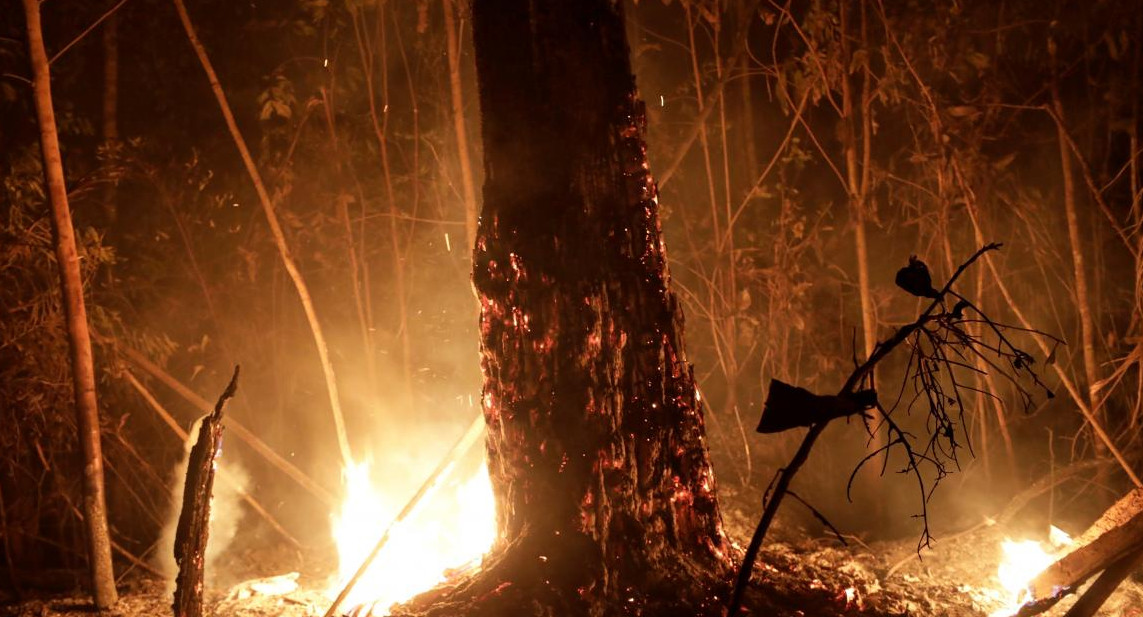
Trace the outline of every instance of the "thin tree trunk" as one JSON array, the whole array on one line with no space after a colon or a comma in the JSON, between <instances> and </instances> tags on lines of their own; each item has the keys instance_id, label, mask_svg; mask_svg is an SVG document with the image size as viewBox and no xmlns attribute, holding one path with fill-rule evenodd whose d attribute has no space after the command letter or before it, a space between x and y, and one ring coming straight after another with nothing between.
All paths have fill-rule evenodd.
<instances>
[{"instance_id":1,"label":"thin tree trunk","mask_svg":"<svg viewBox=\"0 0 1143 617\"><path fill-rule=\"evenodd\" d=\"M867 68L861 71L862 83L859 94L860 118L855 108L853 87L847 70L842 77L842 122L844 134L844 153L846 186L854 228L855 252L862 328L863 358L871 358L877 345L876 317L870 282L866 220L869 203L869 188L872 132L868 123L870 115L870 76ZM860 470L858 480L866 491L874 496L869 511L876 517L884 516L886 509L881 497L882 485L876 481L879 477L874 464ZM843 64L848 66L853 56L850 40L849 0L839 2L839 23ZM880 434L867 442L867 452L873 452L884 446L888 437L884 434ZM866 42L864 10L862 9L861 22L862 44ZM879 426L878 411L872 410L870 426ZM876 366L872 376L875 382Z\"/></svg>"},{"instance_id":2,"label":"thin tree trunk","mask_svg":"<svg viewBox=\"0 0 1143 617\"><path fill-rule=\"evenodd\" d=\"M206 75L225 121L256 191L268 223L282 262L296 289L313 336L322 368L341 456L345 465L349 466L353 460L348 440L334 371L328 347L307 285L295 261L277 216L273 201L269 194L233 115L224 92L204 47L199 40L183 0L173 0L182 25Z\"/></svg>"},{"instance_id":3,"label":"thin tree trunk","mask_svg":"<svg viewBox=\"0 0 1143 617\"><path fill-rule=\"evenodd\" d=\"M111 542L107 526L99 416L97 405L93 355L83 295L83 287L74 230L69 206L51 95L49 65L42 34L38 0L23 0L27 24L29 58L31 63L35 109L40 132L40 144L47 192L52 214L52 225L57 262L59 266L64 313L67 326L79 439L83 458L84 518L86 525L92 594L97 609L111 608L118 601L111 558Z\"/></svg>"},{"instance_id":4,"label":"thin tree trunk","mask_svg":"<svg viewBox=\"0 0 1143 617\"><path fill-rule=\"evenodd\" d=\"M740 108L740 122L739 139L744 151L746 170L744 174L744 178L752 178L759 172L755 130L754 105L750 72L750 58L746 58L743 74L739 79ZM739 35L748 47L750 29L755 13L749 6L744 3L738 14L738 21Z\"/></svg>"},{"instance_id":5,"label":"thin tree trunk","mask_svg":"<svg viewBox=\"0 0 1143 617\"><path fill-rule=\"evenodd\" d=\"M367 29L361 19L361 11L356 9L350 12L355 36L364 74L371 122L379 147L388 214L388 237L393 276L393 288L398 315L397 337L401 350L401 364L400 371L403 377L403 388L407 403L411 405L413 398L411 348L408 314L408 300L406 288L405 256L401 246L400 229L398 222L401 214L397 204L393 185L387 129L389 114L388 66L382 51L381 68L381 95L384 104L379 110L374 90L374 77L375 51ZM383 9L387 5L383 2L377 5L376 36L383 51L386 47Z\"/></svg>"},{"instance_id":6,"label":"thin tree trunk","mask_svg":"<svg viewBox=\"0 0 1143 617\"><path fill-rule=\"evenodd\" d=\"M114 15L107 19L102 30L103 64L102 134L105 145L112 146L119 141L118 113L119 50L118 35L118 17ZM114 185L108 184L103 195L103 206L109 222L114 222L117 217L116 191Z\"/></svg>"},{"instance_id":7,"label":"thin tree trunk","mask_svg":"<svg viewBox=\"0 0 1143 617\"><path fill-rule=\"evenodd\" d=\"M349 212L348 195L339 196L336 206L337 214L343 225L346 236L346 252L349 263L349 271L361 341L371 405L379 405L382 400L379 385L376 361L376 349L373 329L365 297L365 289L362 263L366 258L364 246L358 244ZM349 176L353 177L355 187L360 188L353 166L353 160L343 161L340 142L334 117L333 85L332 78L329 86L320 89L326 123L329 134L331 154L335 160L339 178L344 178L347 170ZM361 215L363 219L366 215L363 192L358 189L357 199L361 208Z\"/></svg>"},{"instance_id":8,"label":"thin tree trunk","mask_svg":"<svg viewBox=\"0 0 1143 617\"><path fill-rule=\"evenodd\" d=\"M861 309L864 354L866 358L870 357L876 342L876 324L869 278L868 254L865 219L867 206L866 183L862 181L863 168L858 161L858 137L856 113L854 107L852 88L847 74L842 80L843 118L845 135L844 152L847 184L855 230L855 239L859 294ZM847 0L840 2L840 33L844 58L847 65L852 55L849 42ZM867 101L868 75L865 75L862 90L862 110L867 112ZM865 142L871 135L863 134Z\"/></svg>"},{"instance_id":9,"label":"thin tree trunk","mask_svg":"<svg viewBox=\"0 0 1143 617\"><path fill-rule=\"evenodd\" d=\"M699 137L706 176L713 248L711 275L707 281L711 332L726 389L723 408L733 413L746 455L747 469L746 482L752 470L749 444L738 406L737 383L741 371L737 347L737 304L739 300L731 212L725 114L725 103L721 86L713 93L710 101L704 103L704 94L695 36L699 18L695 17L688 5L685 4L691 69L698 109ZM723 222L717 192L717 179L712 161L709 133L706 126L706 109L708 105L719 110L722 145L725 203L721 205L726 218ZM719 84L725 83L724 68L718 58L716 77ZM714 53L718 54L717 36L714 43Z\"/></svg>"},{"instance_id":10,"label":"thin tree trunk","mask_svg":"<svg viewBox=\"0 0 1143 617\"><path fill-rule=\"evenodd\" d=\"M471 163L469 153L469 147L463 101L459 31L456 26L454 12L455 0L442 0L442 4L447 42L452 110L461 175L465 210L466 245L469 252L474 248L478 209Z\"/></svg>"},{"instance_id":11,"label":"thin tree trunk","mask_svg":"<svg viewBox=\"0 0 1143 617\"><path fill-rule=\"evenodd\" d=\"M1071 155L1064 123L1064 110L1060 99L1057 80L1053 79L1051 90L1053 108L1056 115L1063 189L1063 198L1075 283L1075 296L1081 331L1081 347L1086 385L1087 403L1095 416L1102 421L1106 418L1094 392L1098 382L1095 347L1095 329L1090 302L1089 287L1083 250L1082 234L1079 228ZM1097 448L1101 448L1099 441L1094 439Z\"/></svg>"}]
</instances>

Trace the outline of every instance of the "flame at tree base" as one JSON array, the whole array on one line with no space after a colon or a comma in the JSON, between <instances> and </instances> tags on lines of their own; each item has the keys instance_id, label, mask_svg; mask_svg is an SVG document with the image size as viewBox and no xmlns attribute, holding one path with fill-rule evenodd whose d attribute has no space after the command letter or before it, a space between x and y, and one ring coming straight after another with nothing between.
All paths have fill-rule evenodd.
<instances>
[{"instance_id":1,"label":"flame at tree base","mask_svg":"<svg viewBox=\"0 0 1143 617\"><path fill-rule=\"evenodd\" d=\"M360 606L371 607L362 614L387 615L390 607L446 581L448 573L477 561L490 549L496 537L495 504L486 465L482 464L476 472L461 480L446 481L433 493L428 495L409 516L394 526L388 541L341 605L345 610ZM371 478L369 462L354 463L345 473L346 497L340 512L333 520L333 533L338 552L339 568L338 580L328 593L335 598L371 552L377 541L405 504L401 499L378 488Z\"/></svg>"}]
</instances>

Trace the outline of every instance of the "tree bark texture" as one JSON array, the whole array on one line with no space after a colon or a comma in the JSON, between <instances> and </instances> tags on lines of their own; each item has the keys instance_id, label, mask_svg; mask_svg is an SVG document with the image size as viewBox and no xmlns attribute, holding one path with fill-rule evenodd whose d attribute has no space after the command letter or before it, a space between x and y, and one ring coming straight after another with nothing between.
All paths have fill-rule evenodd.
<instances>
[{"instance_id":1,"label":"tree bark texture","mask_svg":"<svg viewBox=\"0 0 1143 617\"><path fill-rule=\"evenodd\" d=\"M474 283L479 293L484 412L488 428L488 461L497 500L501 539L496 551L518 569L505 574L519 587L534 586L530 596L566 615L613 613L621 606L644 615L717 612L711 587L727 577L729 562L706 446L702 405L683 348L683 315L670 284L655 186L645 156L643 103L636 96L620 3L609 0L474 0L473 21L485 155L484 203L474 255Z\"/></svg>"},{"instance_id":2,"label":"tree bark texture","mask_svg":"<svg viewBox=\"0 0 1143 617\"><path fill-rule=\"evenodd\" d=\"M23 0L28 36L28 47L33 79L33 92L48 199L52 213L52 225L56 256L59 268L64 312L67 328L79 438L83 461L84 515L89 562L92 579L91 589L95 606L100 609L110 608L118 601L111 558L111 542L107 527L99 417L96 396L93 356L84 300L78 252L68 199L51 94L49 64L43 40L38 0Z\"/></svg>"},{"instance_id":3,"label":"tree bark texture","mask_svg":"<svg viewBox=\"0 0 1143 617\"><path fill-rule=\"evenodd\" d=\"M222 413L226 403L236 392L239 370L236 366L231 380L210 414L203 419L189 457L184 485L183 499L174 542L174 555L178 568L172 606L174 617L201 617L203 613L203 601L206 549L208 540L212 493L216 470L215 462L221 447L223 430Z\"/></svg>"}]
</instances>

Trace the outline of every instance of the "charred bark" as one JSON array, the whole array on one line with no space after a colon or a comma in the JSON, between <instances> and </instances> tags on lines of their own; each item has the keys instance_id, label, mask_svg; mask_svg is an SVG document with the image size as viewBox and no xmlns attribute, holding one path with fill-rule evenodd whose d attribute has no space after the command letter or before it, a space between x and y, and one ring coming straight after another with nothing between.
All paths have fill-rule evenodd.
<instances>
[{"instance_id":1,"label":"charred bark","mask_svg":"<svg viewBox=\"0 0 1143 617\"><path fill-rule=\"evenodd\" d=\"M683 315L670 286L655 186L645 157L643 105L635 93L620 3L607 0L474 1L473 22L482 115L485 164L484 205L475 247L473 280L480 297L484 416L489 427L487 448L501 538L480 576L436 601L481 597L465 610L471 613L531 614L540 605L561 615L639 613L644 615L718 612L714 588L727 578L729 563L706 445L702 406L683 349Z\"/></svg>"},{"instance_id":2,"label":"charred bark","mask_svg":"<svg viewBox=\"0 0 1143 617\"><path fill-rule=\"evenodd\" d=\"M222 421L222 411L226 403L236 392L239 370L237 366L231 380L216 404L213 412L204 418L200 426L195 444L190 453L184 487L183 501L177 526L174 547L174 556L179 568L177 575L172 607L175 617L200 617L203 613L203 600L206 546L208 542L211 498L215 475L215 461L221 446L223 428Z\"/></svg>"}]
</instances>

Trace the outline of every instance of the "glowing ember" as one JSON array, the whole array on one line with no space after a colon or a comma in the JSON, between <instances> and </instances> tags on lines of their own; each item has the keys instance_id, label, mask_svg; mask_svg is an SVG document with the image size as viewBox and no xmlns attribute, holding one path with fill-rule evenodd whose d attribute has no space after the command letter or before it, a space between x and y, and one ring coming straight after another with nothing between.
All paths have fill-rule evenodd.
<instances>
[{"instance_id":1,"label":"glowing ember","mask_svg":"<svg viewBox=\"0 0 1143 617\"><path fill-rule=\"evenodd\" d=\"M1007 617L1016 613L1023 604L1033 599L1030 594L1029 585L1036 576L1059 558L1061 550L1072 542L1070 536L1052 525L1049 535L1052 545L1050 549L1046 548L1039 542L1032 540L1017 541L1005 539L1002 544L1004 557L998 568L997 576L1008 597L1004 607L993 612L989 617Z\"/></svg>"},{"instance_id":2,"label":"glowing ember","mask_svg":"<svg viewBox=\"0 0 1143 617\"><path fill-rule=\"evenodd\" d=\"M496 536L494 500L486 467L482 464L478 471L462 481L444 480L435 493L428 495L409 517L394 527L388 542L342 604L343 610L365 605L374 606L373 615L387 615L389 607L445 581L447 572L472 563L489 550ZM387 494L371 481L369 462L355 464L345 471L346 497L340 515L333 518L333 534L337 545L339 562L339 581L330 591L330 596L335 597L365 559L389 524L404 505L403 497Z\"/></svg>"}]
</instances>

